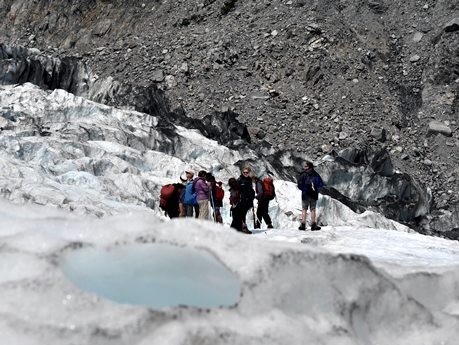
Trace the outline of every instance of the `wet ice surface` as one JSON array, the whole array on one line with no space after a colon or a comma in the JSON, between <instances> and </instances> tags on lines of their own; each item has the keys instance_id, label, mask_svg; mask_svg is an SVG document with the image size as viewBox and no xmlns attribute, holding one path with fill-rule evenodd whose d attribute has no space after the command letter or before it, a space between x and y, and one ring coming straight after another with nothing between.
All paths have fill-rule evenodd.
<instances>
[{"instance_id":1,"label":"wet ice surface","mask_svg":"<svg viewBox=\"0 0 459 345\"><path fill-rule=\"evenodd\" d=\"M187 305L208 308L212 307L236 305L240 296L240 284L235 276L207 252L163 244L145 244L141 246L123 246L107 250L99 248L86 248L75 251L67 255L62 267L67 278L83 290L94 293L119 303L141 305L156 309L170 306Z\"/></svg>"}]
</instances>

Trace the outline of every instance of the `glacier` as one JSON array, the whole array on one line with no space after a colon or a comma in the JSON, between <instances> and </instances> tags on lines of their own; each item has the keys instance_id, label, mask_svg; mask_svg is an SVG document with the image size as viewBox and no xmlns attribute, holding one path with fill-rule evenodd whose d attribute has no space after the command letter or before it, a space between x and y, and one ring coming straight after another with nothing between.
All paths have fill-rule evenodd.
<instances>
[{"instance_id":1,"label":"glacier","mask_svg":"<svg viewBox=\"0 0 459 345\"><path fill-rule=\"evenodd\" d=\"M369 209L358 212L329 195L321 195L318 204L318 219L324 226L320 232L296 231L301 213L300 192L269 160L248 149L233 150L203 136L198 131L178 126L163 126L160 118L130 110L105 106L60 90L46 91L30 83L0 86L0 194L0 299L0 343L5 344L261 344L455 344L458 335L459 299L459 244L455 241L421 235L406 226ZM66 260L73 255L89 258L84 251L110 252L127 251L126 258L153 251L157 244L195 251L210 256L235 277L240 286L237 303L203 308L189 303L153 308L132 303L119 303L80 288L66 276ZM227 198L222 212L224 224L194 219L167 219L158 208L159 189L163 184L173 182L188 168L211 171L225 185L230 176L239 176L241 162L258 162L254 168L260 174L268 170L274 172L277 197L269 206L275 229L258 229L249 236L231 230ZM339 179L339 157L326 157L316 163L327 179L332 176L344 197L358 196L364 200L374 192L383 197L392 186L379 176L358 190ZM427 209L426 199L416 197L424 191L417 189L414 199L417 214ZM385 164L381 175L393 174ZM294 162L290 157L282 156L287 165ZM352 167L364 179L364 170ZM394 183L405 184L404 176Z\"/></svg>"}]
</instances>

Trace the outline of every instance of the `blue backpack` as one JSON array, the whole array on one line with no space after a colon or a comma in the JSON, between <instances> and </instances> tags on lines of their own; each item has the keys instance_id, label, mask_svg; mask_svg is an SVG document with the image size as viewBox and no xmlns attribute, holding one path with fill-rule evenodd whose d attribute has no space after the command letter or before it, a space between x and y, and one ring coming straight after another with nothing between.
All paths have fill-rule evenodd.
<instances>
[{"instance_id":1,"label":"blue backpack","mask_svg":"<svg viewBox=\"0 0 459 345\"><path fill-rule=\"evenodd\" d=\"M191 182L189 183L188 183L186 187L184 200L184 204L190 205L194 205L197 203L196 200L196 192L194 186L195 185Z\"/></svg>"}]
</instances>

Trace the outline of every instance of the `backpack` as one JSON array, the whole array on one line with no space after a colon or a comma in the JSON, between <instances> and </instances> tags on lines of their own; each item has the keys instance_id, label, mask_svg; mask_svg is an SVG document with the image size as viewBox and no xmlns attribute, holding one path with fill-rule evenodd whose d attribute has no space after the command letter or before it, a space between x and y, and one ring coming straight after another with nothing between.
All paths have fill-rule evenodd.
<instances>
[{"instance_id":1,"label":"backpack","mask_svg":"<svg viewBox=\"0 0 459 345\"><path fill-rule=\"evenodd\" d=\"M312 193L317 194L319 193L319 188L323 187L323 183L319 175L317 174L314 175L310 174L305 174L305 175L299 185L300 189L302 190L302 194L306 194L311 195Z\"/></svg>"},{"instance_id":2,"label":"backpack","mask_svg":"<svg viewBox=\"0 0 459 345\"><path fill-rule=\"evenodd\" d=\"M269 177L265 177L267 178L264 178L262 185L263 196L267 198L269 200L273 200L275 196L275 188L273 183L273 179Z\"/></svg>"},{"instance_id":3,"label":"backpack","mask_svg":"<svg viewBox=\"0 0 459 345\"><path fill-rule=\"evenodd\" d=\"M238 200L234 201L236 200L233 200L231 193L229 199L231 205L235 204L236 202L236 204L240 202L240 199L239 190L234 191L236 192L236 199Z\"/></svg>"},{"instance_id":4,"label":"backpack","mask_svg":"<svg viewBox=\"0 0 459 345\"><path fill-rule=\"evenodd\" d=\"M173 184L166 184L161 188L160 195L160 208L165 211L166 211L167 207L167 203L169 199L173 196L176 188Z\"/></svg>"},{"instance_id":5,"label":"backpack","mask_svg":"<svg viewBox=\"0 0 459 345\"><path fill-rule=\"evenodd\" d=\"M216 184L215 189L215 194L214 194L216 199L219 200L223 200L224 196L224 192L223 188L220 188L222 187Z\"/></svg>"},{"instance_id":6,"label":"backpack","mask_svg":"<svg viewBox=\"0 0 459 345\"><path fill-rule=\"evenodd\" d=\"M303 194L315 191L314 183L314 176L307 174L305 174L301 183L302 187L301 189L303 192Z\"/></svg>"}]
</instances>

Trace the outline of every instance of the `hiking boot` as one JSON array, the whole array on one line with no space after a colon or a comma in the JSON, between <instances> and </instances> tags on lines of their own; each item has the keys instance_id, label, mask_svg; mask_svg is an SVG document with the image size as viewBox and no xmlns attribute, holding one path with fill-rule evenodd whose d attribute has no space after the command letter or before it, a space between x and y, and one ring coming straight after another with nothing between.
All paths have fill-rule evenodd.
<instances>
[{"instance_id":1,"label":"hiking boot","mask_svg":"<svg viewBox=\"0 0 459 345\"><path fill-rule=\"evenodd\" d=\"M315 223L314 222L311 226L311 231L316 231L321 229L322 228Z\"/></svg>"},{"instance_id":2,"label":"hiking boot","mask_svg":"<svg viewBox=\"0 0 459 345\"><path fill-rule=\"evenodd\" d=\"M255 229L260 229L261 227L261 225L259 221L258 220L255 224L255 228L254 226Z\"/></svg>"},{"instance_id":3,"label":"hiking boot","mask_svg":"<svg viewBox=\"0 0 459 345\"><path fill-rule=\"evenodd\" d=\"M298 227L298 230L303 230L303 232L306 228L306 227L305 223L301 223L300 227Z\"/></svg>"},{"instance_id":4,"label":"hiking boot","mask_svg":"<svg viewBox=\"0 0 459 345\"><path fill-rule=\"evenodd\" d=\"M266 227L269 229L273 229L273 225L271 224L270 224Z\"/></svg>"},{"instance_id":5,"label":"hiking boot","mask_svg":"<svg viewBox=\"0 0 459 345\"><path fill-rule=\"evenodd\" d=\"M242 232L245 234L250 234L253 232L251 231L247 228L247 225L244 225L242 228Z\"/></svg>"}]
</instances>

